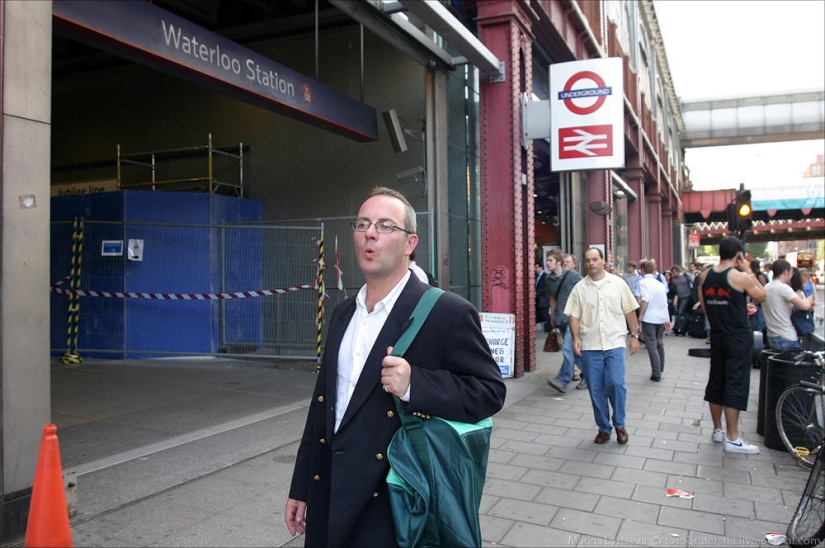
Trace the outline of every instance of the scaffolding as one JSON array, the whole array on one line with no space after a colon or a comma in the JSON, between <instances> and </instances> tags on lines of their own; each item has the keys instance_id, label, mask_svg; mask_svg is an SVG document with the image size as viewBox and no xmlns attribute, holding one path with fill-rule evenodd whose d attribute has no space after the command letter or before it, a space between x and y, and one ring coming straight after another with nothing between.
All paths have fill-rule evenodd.
<instances>
[{"instance_id":1,"label":"scaffolding","mask_svg":"<svg viewBox=\"0 0 825 548\"><path fill-rule=\"evenodd\" d=\"M243 142L239 143L236 153L234 147L220 148L213 147L211 132L206 146L196 146L137 153L122 154L121 145L117 144L117 189L184 190L226 194L243 198ZM206 175L186 176L179 176L180 170L194 169L186 159L197 159L205 155L207 162ZM237 175L231 176L237 168ZM131 166L139 169L126 169Z\"/></svg>"}]
</instances>

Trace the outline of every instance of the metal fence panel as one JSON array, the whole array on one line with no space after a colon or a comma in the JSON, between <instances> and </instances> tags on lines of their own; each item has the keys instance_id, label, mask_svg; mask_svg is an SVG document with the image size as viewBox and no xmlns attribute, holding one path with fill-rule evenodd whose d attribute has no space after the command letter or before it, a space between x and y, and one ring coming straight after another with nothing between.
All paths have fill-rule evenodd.
<instances>
[{"instance_id":1,"label":"metal fence panel","mask_svg":"<svg viewBox=\"0 0 825 548\"><path fill-rule=\"evenodd\" d=\"M325 314L331 313L335 306L347 297L356 293L365 282L356 260L353 243L353 232L351 226L354 217L347 217L335 217L296 219L272 222L274 225L307 226L314 224L323 226L325 235L326 267L325 282L328 299L325 300ZM417 213L417 231L419 242L415 252L417 264L427 271L431 271L432 227L429 212ZM342 270L343 290L338 290L337 283L335 248L336 237L338 241L338 267Z\"/></svg>"},{"instance_id":2,"label":"metal fence panel","mask_svg":"<svg viewBox=\"0 0 825 548\"><path fill-rule=\"evenodd\" d=\"M185 354L232 354L313 359L316 354L317 293L311 288L263 296L260 291L315 284L317 272L319 225L299 227L256 225L196 225L85 221L80 259L80 289L85 292L119 292L120 297L81 296L75 349L83 356L132 358ZM60 289L69 285L64 281L72 266L72 223L53 223L51 276ZM58 354L67 346L68 295L51 293L52 349ZM124 248L121 256L107 256L101 252L105 240L122 241ZM128 241L143 240L142 261L128 260ZM252 292L235 298L215 298L219 293ZM152 293L132 299L128 293Z\"/></svg>"},{"instance_id":3,"label":"metal fence panel","mask_svg":"<svg viewBox=\"0 0 825 548\"><path fill-rule=\"evenodd\" d=\"M250 224L196 225L161 223L85 221L79 267L82 292L146 293L141 298L81 296L75 350L84 357L131 358L176 355L218 354L287 359L315 359L318 348L318 296L314 288L243 298L209 299L204 297L224 293L253 292L315 285L319 255L318 240L324 238L325 266L324 339L327 315L346 297L357 292L364 283L354 253L350 216L281 221ZM51 278L57 288L68 288L67 278L72 268L72 222L54 222L51 230ZM69 297L65 294L51 292L51 349L56 356L64 353L73 328L68 315ZM417 214L419 242L416 252L417 263L428 271L431 263L431 216L427 213ZM142 261L128 260L129 240L143 240ZM111 256L102 253L103 241L122 241L123 255ZM341 270L342 290L338 289L337 267Z\"/></svg>"}]
</instances>

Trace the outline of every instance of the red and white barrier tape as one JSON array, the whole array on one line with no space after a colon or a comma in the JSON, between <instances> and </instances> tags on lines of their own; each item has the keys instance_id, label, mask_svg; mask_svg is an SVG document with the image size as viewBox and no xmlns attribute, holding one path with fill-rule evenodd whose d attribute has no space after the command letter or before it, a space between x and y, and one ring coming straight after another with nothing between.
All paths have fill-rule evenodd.
<instances>
[{"instance_id":1,"label":"red and white barrier tape","mask_svg":"<svg viewBox=\"0 0 825 548\"><path fill-rule=\"evenodd\" d=\"M113 292L82 290L64 289L57 286L63 281L51 286L51 291L60 294L72 294L80 296L99 297L128 298L156 299L161 300L186 300L197 301L220 300L269 296L307 289L315 289L315 285L303 285L279 289L225 293L195 294L140 293L136 292Z\"/></svg>"}]
</instances>

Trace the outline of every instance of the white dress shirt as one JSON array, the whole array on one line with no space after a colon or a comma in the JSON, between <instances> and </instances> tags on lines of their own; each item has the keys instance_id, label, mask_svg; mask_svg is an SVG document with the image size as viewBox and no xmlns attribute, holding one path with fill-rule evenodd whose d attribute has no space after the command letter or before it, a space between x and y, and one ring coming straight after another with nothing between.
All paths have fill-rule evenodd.
<instances>
[{"instance_id":1,"label":"white dress shirt","mask_svg":"<svg viewBox=\"0 0 825 548\"><path fill-rule=\"evenodd\" d=\"M379 334L411 274L409 270L385 298L378 302L371 313L367 311L366 301L367 293L367 285L362 286L356 298L356 310L350 321L340 345L338 355L337 387L334 431L337 432L363 368ZM409 389L403 399L407 401L409 397Z\"/></svg>"}]
</instances>

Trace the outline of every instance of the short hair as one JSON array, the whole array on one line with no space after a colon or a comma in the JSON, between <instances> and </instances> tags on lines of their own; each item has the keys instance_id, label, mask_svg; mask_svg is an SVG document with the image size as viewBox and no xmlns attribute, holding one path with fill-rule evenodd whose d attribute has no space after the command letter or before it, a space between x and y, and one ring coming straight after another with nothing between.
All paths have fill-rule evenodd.
<instances>
[{"instance_id":1,"label":"short hair","mask_svg":"<svg viewBox=\"0 0 825 548\"><path fill-rule=\"evenodd\" d=\"M771 267L774 277L780 276L786 271L792 268L790 263L784 259L778 259L772 263Z\"/></svg>"},{"instance_id":2,"label":"short hair","mask_svg":"<svg viewBox=\"0 0 825 548\"><path fill-rule=\"evenodd\" d=\"M397 199L403 203L405 210L405 218L404 222L406 226L403 228L412 233L417 233L417 227L416 212L404 195L397 191L386 187L378 186L373 189L370 194L370 197L379 196L386 196Z\"/></svg>"},{"instance_id":3,"label":"short hair","mask_svg":"<svg viewBox=\"0 0 825 548\"><path fill-rule=\"evenodd\" d=\"M557 249L552 249L547 255L552 258L558 262L563 262L564 255L563 255L561 251Z\"/></svg>"},{"instance_id":4,"label":"short hair","mask_svg":"<svg viewBox=\"0 0 825 548\"><path fill-rule=\"evenodd\" d=\"M673 265L671 268L671 272L679 272L682 270L680 266L678 265Z\"/></svg>"},{"instance_id":5,"label":"short hair","mask_svg":"<svg viewBox=\"0 0 825 548\"><path fill-rule=\"evenodd\" d=\"M735 258L738 253L742 252L742 246L740 240L733 236L726 236L721 241L719 245L719 252L720 260L729 260Z\"/></svg>"},{"instance_id":6,"label":"short hair","mask_svg":"<svg viewBox=\"0 0 825 548\"><path fill-rule=\"evenodd\" d=\"M641 265L642 270L646 274L653 274L655 271L655 264L651 261L643 261Z\"/></svg>"},{"instance_id":7,"label":"short hair","mask_svg":"<svg viewBox=\"0 0 825 548\"><path fill-rule=\"evenodd\" d=\"M635 268L637 266L636 262L632 261L628 261L627 266Z\"/></svg>"},{"instance_id":8,"label":"short hair","mask_svg":"<svg viewBox=\"0 0 825 548\"><path fill-rule=\"evenodd\" d=\"M595 250L598 252L599 258L603 259L604 257L604 256L600 248L594 247L592 247L587 250L586 249L585 256L588 251Z\"/></svg>"}]
</instances>

